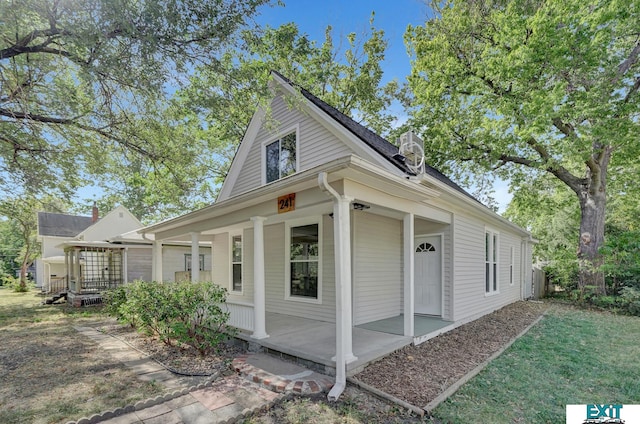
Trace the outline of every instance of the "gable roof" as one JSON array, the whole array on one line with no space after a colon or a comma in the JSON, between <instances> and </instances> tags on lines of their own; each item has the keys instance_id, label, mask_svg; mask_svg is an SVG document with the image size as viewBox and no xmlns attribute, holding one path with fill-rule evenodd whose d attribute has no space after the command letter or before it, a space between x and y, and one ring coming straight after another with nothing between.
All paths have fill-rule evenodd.
<instances>
[{"instance_id":1,"label":"gable roof","mask_svg":"<svg viewBox=\"0 0 640 424\"><path fill-rule=\"evenodd\" d=\"M399 148L377 134L312 94L302 87L294 83L277 71L271 70L272 73L284 82L297 89L308 100L361 140L393 165L406 174L414 177L416 174L408 168L404 161L398 160ZM425 173L445 184L457 191L477 201L477 199L438 170L425 163Z\"/></svg>"},{"instance_id":2,"label":"gable roof","mask_svg":"<svg viewBox=\"0 0 640 424\"><path fill-rule=\"evenodd\" d=\"M92 217L56 213L42 212L38 212L38 235L43 236L74 237L93 224Z\"/></svg>"},{"instance_id":3,"label":"gable roof","mask_svg":"<svg viewBox=\"0 0 640 424\"><path fill-rule=\"evenodd\" d=\"M143 227L140 222L124 205L119 205L109 212L93 225L88 227L75 236L76 238L85 240L89 234L89 241L103 241L102 236L106 239L117 236L122 233L128 232ZM95 239L97 235L98 240Z\"/></svg>"}]
</instances>

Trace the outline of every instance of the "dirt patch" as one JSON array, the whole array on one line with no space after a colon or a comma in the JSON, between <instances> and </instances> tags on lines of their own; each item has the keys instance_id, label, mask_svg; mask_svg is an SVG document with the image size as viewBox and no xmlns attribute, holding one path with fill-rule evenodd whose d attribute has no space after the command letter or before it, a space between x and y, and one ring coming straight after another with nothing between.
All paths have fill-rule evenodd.
<instances>
[{"instance_id":1,"label":"dirt patch","mask_svg":"<svg viewBox=\"0 0 640 424\"><path fill-rule=\"evenodd\" d=\"M136 349L146 354L151 358L176 373L186 375L211 375L217 372L225 373L229 372L231 363L234 357L242 353L241 349L230 344L223 344L214 351L208 352L205 356L200 355L196 349L190 346L180 346L175 343L171 345L165 344L156 337L148 337L134 330L130 325L110 324L98 328L98 330L111 335L125 342Z\"/></svg>"},{"instance_id":2,"label":"dirt patch","mask_svg":"<svg viewBox=\"0 0 640 424\"><path fill-rule=\"evenodd\" d=\"M539 317L546 309L546 305L540 303L524 302L517 302L437 337L417 346L408 346L368 366L361 372L355 378L416 406L423 407L458 380L497 351Z\"/></svg>"}]
</instances>

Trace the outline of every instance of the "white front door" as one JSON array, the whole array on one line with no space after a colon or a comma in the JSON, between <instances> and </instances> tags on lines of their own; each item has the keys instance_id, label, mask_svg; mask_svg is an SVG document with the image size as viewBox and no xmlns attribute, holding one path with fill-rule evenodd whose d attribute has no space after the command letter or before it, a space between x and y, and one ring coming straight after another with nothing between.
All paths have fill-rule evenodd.
<instances>
[{"instance_id":1,"label":"white front door","mask_svg":"<svg viewBox=\"0 0 640 424\"><path fill-rule=\"evenodd\" d=\"M441 236L430 236L426 237L418 237L415 241L415 278L414 282L415 298L415 313L422 314L441 316L442 312L442 245Z\"/></svg>"}]
</instances>

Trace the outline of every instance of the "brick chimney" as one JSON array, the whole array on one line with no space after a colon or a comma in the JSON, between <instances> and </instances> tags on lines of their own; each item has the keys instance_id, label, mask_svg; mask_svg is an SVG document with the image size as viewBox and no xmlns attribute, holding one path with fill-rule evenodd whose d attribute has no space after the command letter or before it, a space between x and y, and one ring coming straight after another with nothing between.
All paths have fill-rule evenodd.
<instances>
[{"instance_id":1,"label":"brick chimney","mask_svg":"<svg viewBox=\"0 0 640 424\"><path fill-rule=\"evenodd\" d=\"M92 209L92 223L94 223L98 221L99 217L99 211L95 201Z\"/></svg>"}]
</instances>

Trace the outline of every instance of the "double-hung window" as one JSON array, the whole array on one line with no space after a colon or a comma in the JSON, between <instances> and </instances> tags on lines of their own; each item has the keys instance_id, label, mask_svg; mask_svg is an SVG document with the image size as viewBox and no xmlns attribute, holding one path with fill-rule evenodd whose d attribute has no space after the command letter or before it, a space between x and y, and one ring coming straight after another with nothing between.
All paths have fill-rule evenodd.
<instances>
[{"instance_id":1,"label":"double-hung window","mask_svg":"<svg viewBox=\"0 0 640 424\"><path fill-rule=\"evenodd\" d=\"M288 244L286 259L287 267L286 271L287 291L287 297L312 302L321 302L321 224L317 221L299 225L287 224L286 233Z\"/></svg>"},{"instance_id":2,"label":"double-hung window","mask_svg":"<svg viewBox=\"0 0 640 424\"><path fill-rule=\"evenodd\" d=\"M266 144L264 148L265 160L265 183L269 183L285 177L296 172L297 168L297 131L293 131L276 140Z\"/></svg>"},{"instance_id":3,"label":"double-hung window","mask_svg":"<svg viewBox=\"0 0 640 424\"><path fill-rule=\"evenodd\" d=\"M231 265L232 283L231 292L242 292L242 263L243 257L242 252L243 248L242 241L242 235L233 235L231 238Z\"/></svg>"},{"instance_id":4,"label":"double-hung window","mask_svg":"<svg viewBox=\"0 0 640 424\"><path fill-rule=\"evenodd\" d=\"M499 234L489 230L485 230L485 290L486 294L492 294L498 292L498 263L499 241Z\"/></svg>"}]
</instances>

